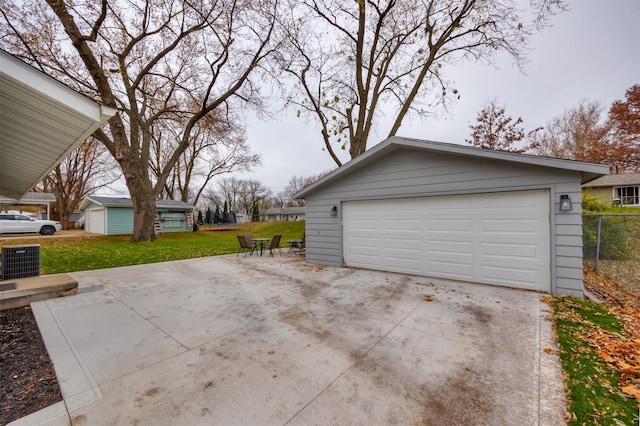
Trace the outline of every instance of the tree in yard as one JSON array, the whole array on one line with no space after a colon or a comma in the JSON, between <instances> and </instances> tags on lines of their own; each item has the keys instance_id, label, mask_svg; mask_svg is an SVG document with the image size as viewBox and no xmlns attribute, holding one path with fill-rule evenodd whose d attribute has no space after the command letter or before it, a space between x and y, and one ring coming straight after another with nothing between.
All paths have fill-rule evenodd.
<instances>
[{"instance_id":1,"label":"tree in yard","mask_svg":"<svg viewBox=\"0 0 640 426\"><path fill-rule=\"evenodd\" d=\"M598 102L584 100L576 107L567 110L561 115L551 120L545 127L543 131L532 138L531 147L536 154L605 164L609 165L612 173L635 172L640 171L640 85L635 85L626 91L626 99L622 101L617 101L612 104L606 121L602 121L602 114L603 108Z\"/></svg>"},{"instance_id":2,"label":"tree in yard","mask_svg":"<svg viewBox=\"0 0 640 426\"><path fill-rule=\"evenodd\" d=\"M134 207L133 241L152 241L156 238L153 225L155 214L155 201L182 155L192 144L200 123L217 110L223 115L242 104L260 105L259 93L252 81L262 62L274 49L272 38L277 1L246 2L239 0L220 2L177 2L170 0L87 0L67 1L5 0L0 5L1 29L0 46L64 82L102 104L119 110L106 127L95 132L94 136L103 143L121 167ZM150 170L154 130L167 119L182 123L175 147L165 153L163 168L152 174Z\"/></svg>"},{"instance_id":3,"label":"tree in yard","mask_svg":"<svg viewBox=\"0 0 640 426\"><path fill-rule=\"evenodd\" d=\"M616 161L612 162L612 172L616 173L629 172L640 172L640 84L635 84L626 91L624 101L619 100L614 102L610 108L605 126L606 137L614 148L616 155Z\"/></svg>"},{"instance_id":4,"label":"tree in yard","mask_svg":"<svg viewBox=\"0 0 640 426\"><path fill-rule=\"evenodd\" d=\"M52 193L56 196L56 201L52 208L52 217L60 221L63 229L68 229L68 220L72 213L79 208L80 204L84 198L99 189L109 185L119 178L119 174L114 171L114 162L102 144L95 139L90 137L73 150L63 161L50 172L35 189Z\"/></svg>"},{"instance_id":5,"label":"tree in yard","mask_svg":"<svg viewBox=\"0 0 640 426\"><path fill-rule=\"evenodd\" d=\"M563 0L542 0L531 3L539 11L537 23L526 24L514 2L492 0L429 0L418 2L411 0L359 0L348 2L341 0L294 0L295 8L280 21L282 33L288 44L278 51L277 65L296 82L291 90L285 85L287 105L297 111L298 116L313 118L320 124L324 147L339 167L342 163L334 146L348 151L352 159L365 152L370 135L381 116L380 106L386 103L395 106L388 135L394 136L410 113L425 118L439 104L460 96L445 76L445 65L461 63L466 60L492 63L497 53L504 52L511 56L518 66L523 62L528 37L536 26L542 27L550 15L565 7Z\"/></svg>"},{"instance_id":6,"label":"tree in yard","mask_svg":"<svg viewBox=\"0 0 640 426\"><path fill-rule=\"evenodd\" d=\"M496 99L492 99L487 101L477 116L475 125L469 125L472 131L471 138L466 140L467 143L479 148L520 153L527 151L527 146L515 146L523 141L527 135L530 137L541 128L536 129L525 134L522 117L519 117L514 121L512 117L506 115L505 107L498 105Z\"/></svg>"},{"instance_id":7,"label":"tree in yard","mask_svg":"<svg viewBox=\"0 0 640 426\"><path fill-rule=\"evenodd\" d=\"M301 190L331 172L333 170L328 170L317 174L305 177L301 176L300 177L295 175L290 178L283 192L283 197L285 200L285 207L301 207L305 206L305 199L295 199L294 195Z\"/></svg>"},{"instance_id":8,"label":"tree in yard","mask_svg":"<svg viewBox=\"0 0 640 426\"><path fill-rule=\"evenodd\" d=\"M245 130L239 119L229 114L222 116L219 111L214 110L200 121L194 128L190 142L166 180L161 198L178 199L196 205L206 187L214 178L223 174L239 171L243 172L261 164L260 154L251 154L251 149L247 143ZM185 123L167 119L154 129L151 162L152 172L157 178L165 167L166 161L180 141L180 133Z\"/></svg>"},{"instance_id":9,"label":"tree in yard","mask_svg":"<svg viewBox=\"0 0 640 426\"><path fill-rule=\"evenodd\" d=\"M224 203L225 207L228 205L229 210L236 213L240 212L248 215L252 215L253 206L258 203L271 197L271 192L263 185L259 182L254 180L247 180L232 177L228 178L224 178L217 182L217 191L209 191L205 197L216 205Z\"/></svg>"},{"instance_id":10,"label":"tree in yard","mask_svg":"<svg viewBox=\"0 0 640 426\"><path fill-rule=\"evenodd\" d=\"M573 159L584 161L603 162L611 148L603 140L604 133L601 118L602 106L597 102L584 100L576 107L565 110L563 114L554 118L544 127L543 131L531 137L531 147L536 154L559 158Z\"/></svg>"}]
</instances>

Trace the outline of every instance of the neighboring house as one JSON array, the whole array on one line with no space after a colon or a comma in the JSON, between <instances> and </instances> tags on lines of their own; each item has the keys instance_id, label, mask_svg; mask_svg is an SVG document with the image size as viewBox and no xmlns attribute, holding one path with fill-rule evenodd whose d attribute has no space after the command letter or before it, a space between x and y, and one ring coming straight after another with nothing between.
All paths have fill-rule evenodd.
<instances>
[{"instance_id":1,"label":"neighboring house","mask_svg":"<svg viewBox=\"0 0 640 426\"><path fill-rule=\"evenodd\" d=\"M23 213L23 212L29 212L30 217L34 212L37 219L49 220L50 216L50 207L51 203L55 203L56 199L54 194L50 193L28 192L18 199L14 199L2 196L0 196L0 211L6 211L10 209Z\"/></svg>"},{"instance_id":2,"label":"neighboring house","mask_svg":"<svg viewBox=\"0 0 640 426\"><path fill-rule=\"evenodd\" d=\"M583 189L587 194L597 197L603 202L608 204L632 207L640 207L640 173L627 173L623 174L615 174L604 176L582 185Z\"/></svg>"},{"instance_id":3,"label":"neighboring house","mask_svg":"<svg viewBox=\"0 0 640 426\"><path fill-rule=\"evenodd\" d=\"M306 199L306 260L310 263L373 269L534 290L559 294L583 296L581 185L608 173L608 166L582 162L479 149L466 146L397 137L391 137L300 191L294 197Z\"/></svg>"},{"instance_id":4,"label":"neighboring house","mask_svg":"<svg viewBox=\"0 0 640 426\"><path fill-rule=\"evenodd\" d=\"M130 198L95 196L85 197L80 207L84 219L84 228L86 232L110 235L132 234L134 215L132 202ZM181 201L171 200L158 200L156 204L156 216L163 232L179 232L192 231L192 212L196 208L192 205Z\"/></svg>"},{"instance_id":5,"label":"neighboring house","mask_svg":"<svg viewBox=\"0 0 640 426\"><path fill-rule=\"evenodd\" d=\"M289 207L287 208L273 208L265 210L261 215L260 213L260 219L263 221L299 221L305 219L305 207Z\"/></svg>"}]
</instances>

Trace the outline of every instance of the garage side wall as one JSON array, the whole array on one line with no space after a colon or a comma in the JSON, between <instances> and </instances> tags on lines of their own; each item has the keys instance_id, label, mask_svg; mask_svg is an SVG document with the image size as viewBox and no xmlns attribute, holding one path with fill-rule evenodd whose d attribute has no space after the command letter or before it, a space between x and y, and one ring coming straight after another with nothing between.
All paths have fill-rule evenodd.
<instances>
[{"instance_id":1,"label":"garage side wall","mask_svg":"<svg viewBox=\"0 0 640 426\"><path fill-rule=\"evenodd\" d=\"M341 206L346 201L448 195L540 189L547 189L550 195L551 261L551 293L582 297L582 230L580 173L576 172L545 167L524 165L510 162L408 149L401 149L340 177L311 193L306 197L306 260L311 263L338 266L343 266ZM573 210L569 212L559 212L559 194L568 194L573 203ZM338 209L337 217L330 214L334 205Z\"/></svg>"},{"instance_id":2,"label":"garage side wall","mask_svg":"<svg viewBox=\"0 0 640 426\"><path fill-rule=\"evenodd\" d=\"M107 235L127 235L133 233L133 221L134 215L132 207L109 207L107 213Z\"/></svg>"}]
</instances>

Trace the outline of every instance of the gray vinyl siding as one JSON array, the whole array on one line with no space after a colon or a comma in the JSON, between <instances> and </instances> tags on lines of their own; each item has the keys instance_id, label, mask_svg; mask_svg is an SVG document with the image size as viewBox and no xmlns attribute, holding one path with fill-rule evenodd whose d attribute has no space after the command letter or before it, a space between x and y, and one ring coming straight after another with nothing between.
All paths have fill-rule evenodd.
<instances>
[{"instance_id":1,"label":"gray vinyl siding","mask_svg":"<svg viewBox=\"0 0 640 426\"><path fill-rule=\"evenodd\" d=\"M307 262L337 266L343 266L341 215L341 203L348 201L446 195L524 190L547 189L550 195L551 259L551 293L582 295L582 230L580 173L576 171L495 160L406 148L394 151L361 167L351 170L329 184L321 186L306 196L306 208ZM573 204L573 212L559 212L559 194L569 194ZM331 217L330 211L334 205L338 207L338 217Z\"/></svg>"}]
</instances>

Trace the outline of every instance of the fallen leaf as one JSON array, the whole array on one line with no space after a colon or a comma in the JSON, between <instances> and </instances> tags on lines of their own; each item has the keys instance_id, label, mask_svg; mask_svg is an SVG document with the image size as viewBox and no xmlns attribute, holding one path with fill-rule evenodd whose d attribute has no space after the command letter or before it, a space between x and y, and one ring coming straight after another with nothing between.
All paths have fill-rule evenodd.
<instances>
[{"instance_id":1,"label":"fallen leaf","mask_svg":"<svg viewBox=\"0 0 640 426\"><path fill-rule=\"evenodd\" d=\"M640 401L640 389L639 389L633 385L630 384L625 386L621 387L621 390L627 395L634 397L639 401Z\"/></svg>"},{"instance_id":2,"label":"fallen leaf","mask_svg":"<svg viewBox=\"0 0 640 426\"><path fill-rule=\"evenodd\" d=\"M433 296L429 295L425 295L424 300L427 301L433 301L436 299Z\"/></svg>"},{"instance_id":3,"label":"fallen leaf","mask_svg":"<svg viewBox=\"0 0 640 426\"><path fill-rule=\"evenodd\" d=\"M553 349L551 348L545 348L544 351L545 352L548 354L551 354L549 355L553 354Z\"/></svg>"}]
</instances>

